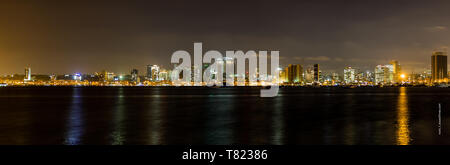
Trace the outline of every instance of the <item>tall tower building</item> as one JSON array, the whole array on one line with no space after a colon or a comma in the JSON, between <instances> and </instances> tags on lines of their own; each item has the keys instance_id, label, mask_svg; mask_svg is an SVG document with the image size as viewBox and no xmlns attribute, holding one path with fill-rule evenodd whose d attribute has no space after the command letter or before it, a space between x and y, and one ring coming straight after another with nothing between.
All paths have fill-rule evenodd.
<instances>
[{"instance_id":1,"label":"tall tower building","mask_svg":"<svg viewBox=\"0 0 450 165\"><path fill-rule=\"evenodd\" d=\"M399 61L393 60L391 62L390 60L390 65L394 66L393 67L393 83L397 83L401 81L399 80L400 78L401 72L401 68L398 62Z\"/></svg>"},{"instance_id":2,"label":"tall tower building","mask_svg":"<svg viewBox=\"0 0 450 165\"><path fill-rule=\"evenodd\" d=\"M154 81L158 81L159 79L160 67L157 65L147 65L147 76L146 74L147 80Z\"/></svg>"},{"instance_id":3,"label":"tall tower building","mask_svg":"<svg viewBox=\"0 0 450 165\"><path fill-rule=\"evenodd\" d=\"M445 52L433 52L431 58L431 66L432 78L432 82L446 82L448 77L447 72L447 53Z\"/></svg>"},{"instance_id":4,"label":"tall tower building","mask_svg":"<svg viewBox=\"0 0 450 165\"><path fill-rule=\"evenodd\" d=\"M319 64L314 64L314 82L319 82L320 78L320 75L319 70L320 72Z\"/></svg>"},{"instance_id":5,"label":"tall tower building","mask_svg":"<svg viewBox=\"0 0 450 165\"><path fill-rule=\"evenodd\" d=\"M389 64L390 65L377 65L374 72L375 74L375 83L378 84L393 84L394 82L394 66Z\"/></svg>"},{"instance_id":6,"label":"tall tower building","mask_svg":"<svg viewBox=\"0 0 450 165\"><path fill-rule=\"evenodd\" d=\"M148 80L152 80L152 66L154 65L147 65L146 68L147 73L146 74L146 79Z\"/></svg>"},{"instance_id":7,"label":"tall tower building","mask_svg":"<svg viewBox=\"0 0 450 165\"><path fill-rule=\"evenodd\" d=\"M307 67L306 69L305 67L304 75L304 79L305 83L313 83L314 81L314 71L313 67Z\"/></svg>"},{"instance_id":8,"label":"tall tower building","mask_svg":"<svg viewBox=\"0 0 450 165\"><path fill-rule=\"evenodd\" d=\"M154 81L159 81L159 79L160 67L157 65L153 65L151 68L152 76L151 80Z\"/></svg>"},{"instance_id":9,"label":"tall tower building","mask_svg":"<svg viewBox=\"0 0 450 165\"><path fill-rule=\"evenodd\" d=\"M289 64L287 68L285 70L286 81L289 83L302 83L303 81L303 69L301 65L297 64L293 65L294 64Z\"/></svg>"},{"instance_id":10,"label":"tall tower building","mask_svg":"<svg viewBox=\"0 0 450 165\"><path fill-rule=\"evenodd\" d=\"M25 68L25 74L24 81L31 81L31 68L27 67L29 68Z\"/></svg>"},{"instance_id":11,"label":"tall tower building","mask_svg":"<svg viewBox=\"0 0 450 165\"><path fill-rule=\"evenodd\" d=\"M355 69L351 67L346 67L344 70L344 80L346 84L349 84L355 82L356 73L356 69Z\"/></svg>"},{"instance_id":12,"label":"tall tower building","mask_svg":"<svg viewBox=\"0 0 450 165\"><path fill-rule=\"evenodd\" d=\"M131 72L131 81L134 82L138 82L139 80L138 74L138 70L137 69L133 69Z\"/></svg>"}]
</instances>

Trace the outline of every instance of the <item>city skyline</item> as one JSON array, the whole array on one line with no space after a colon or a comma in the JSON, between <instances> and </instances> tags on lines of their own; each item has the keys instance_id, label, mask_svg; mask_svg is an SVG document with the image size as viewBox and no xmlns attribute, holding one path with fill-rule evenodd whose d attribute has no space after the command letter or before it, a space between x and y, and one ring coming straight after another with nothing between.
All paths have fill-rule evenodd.
<instances>
[{"instance_id":1,"label":"city skyline","mask_svg":"<svg viewBox=\"0 0 450 165\"><path fill-rule=\"evenodd\" d=\"M434 51L431 55L431 68L421 73L409 73L405 72L400 62L396 60L392 60L387 64L379 64L371 71L366 71L362 70L357 67L349 66L343 68L343 72L325 72L319 68L323 66L319 64L304 65L298 64L290 64L286 66L278 66L277 75L271 82L265 82L266 77L254 76L254 80L250 81L250 72L240 74L236 72L224 75L223 79L229 76L235 78L234 85L255 86L263 86L272 84L302 86L330 86L353 85L361 86L396 85L423 85L432 86L436 85L443 86L448 86L447 52ZM127 74L118 74L105 70L93 73L77 73L61 75L54 74L48 75L36 74L32 74L30 67L26 67L22 79L21 74L7 75L0 77L0 82L3 86L8 85L79 85L86 86L121 85L132 86L136 85L155 86L163 85L166 86L172 86L174 82L172 78L173 71L156 64L148 64L144 72L134 68ZM205 85L206 81L204 79L199 81L187 81L182 85L193 86ZM213 68L209 68L210 64L205 64L201 66L204 74L208 68L212 70L208 72L214 77L218 77ZM236 84L241 77L243 80L242 84ZM215 83L220 84L219 80L214 80ZM234 58L224 57L231 61ZM232 66L235 67L236 63L231 62ZM259 75L258 70L254 75ZM194 72L192 72L190 76L194 76ZM218 63L212 65L222 65ZM191 68L196 67L191 64ZM224 71L227 66L224 65Z\"/></svg>"}]
</instances>

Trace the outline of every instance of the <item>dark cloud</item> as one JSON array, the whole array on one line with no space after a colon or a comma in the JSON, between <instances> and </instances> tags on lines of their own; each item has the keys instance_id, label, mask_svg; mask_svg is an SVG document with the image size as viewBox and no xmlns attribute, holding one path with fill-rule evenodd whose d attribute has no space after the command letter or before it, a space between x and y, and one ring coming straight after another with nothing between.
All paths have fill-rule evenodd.
<instances>
[{"instance_id":1,"label":"dark cloud","mask_svg":"<svg viewBox=\"0 0 450 165\"><path fill-rule=\"evenodd\" d=\"M395 58L408 70L422 70L428 67L431 50L449 46L448 18L450 18L449 1L442 1L343 0L335 1L272 1L202 0L116 1L97 0L59 1L37 1L5 0L0 2L0 73L5 74L21 72L25 66L31 66L35 72L50 73L94 72L105 69L120 73L128 73L131 68L143 69L146 64L161 64L168 67L171 54L180 49L193 50L193 42L204 42L204 49L227 50L280 50L282 65L295 62L304 64L321 63L323 69L341 71L344 66L349 65L372 70L375 65Z\"/></svg>"}]
</instances>

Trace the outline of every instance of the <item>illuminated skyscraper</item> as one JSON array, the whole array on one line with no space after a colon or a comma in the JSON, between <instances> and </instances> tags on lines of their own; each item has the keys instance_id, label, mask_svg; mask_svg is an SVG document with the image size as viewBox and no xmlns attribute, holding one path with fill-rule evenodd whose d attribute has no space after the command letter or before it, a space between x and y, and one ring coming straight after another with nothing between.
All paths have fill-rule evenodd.
<instances>
[{"instance_id":1,"label":"illuminated skyscraper","mask_svg":"<svg viewBox=\"0 0 450 165\"><path fill-rule=\"evenodd\" d=\"M152 81L159 81L159 79L160 67L158 65L154 65L151 67L152 75Z\"/></svg>"},{"instance_id":2,"label":"illuminated skyscraper","mask_svg":"<svg viewBox=\"0 0 450 165\"><path fill-rule=\"evenodd\" d=\"M293 65L294 64L289 64L288 67L285 68L285 73L286 81L289 83L302 83L303 81L303 69L301 65L297 64Z\"/></svg>"},{"instance_id":3,"label":"illuminated skyscraper","mask_svg":"<svg viewBox=\"0 0 450 165\"><path fill-rule=\"evenodd\" d=\"M351 67L346 67L344 70L344 80L346 84L349 84L355 82L356 69L355 69Z\"/></svg>"},{"instance_id":4,"label":"illuminated skyscraper","mask_svg":"<svg viewBox=\"0 0 450 165\"><path fill-rule=\"evenodd\" d=\"M172 73L168 70L162 69L161 70L159 73L159 80L162 81L166 81L170 80L170 73Z\"/></svg>"},{"instance_id":5,"label":"illuminated skyscraper","mask_svg":"<svg viewBox=\"0 0 450 165\"><path fill-rule=\"evenodd\" d=\"M431 57L431 66L432 78L432 82L446 82L448 77L447 72L447 53L445 52L433 52L432 56Z\"/></svg>"},{"instance_id":6,"label":"illuminated skyscraper","mask_svg":"<svg viewBox=\"0 0 450 165\"><path fill-rule=\"evenodd\" d=\"M147 65L147 80L154 81L159 81L159 77L160 67L157 65Z\"/></svg>"},{"instance_id":7,"label":"illuminated skyscraper","mask_svg":"<svg viewBox=\"0 0 450 165\"><path fill-rule=\"evenodd\" d=\"M337 73L332 73L332 81L334 81L336 83L340 82L339 74Z\"/></svg>"},{"instance_id":8,"label":"illuminated skyscraper","mask_svg":"<svg viewBox=\"0 0 450 165\"><path fill-rule=\"evenodd\" d=\"M320 71L319 64L314 64L314 82L317 82L315 83L319 82L320 78L320 72L319 74Z\"/></svg>"},{"instance_id":9,"label":"illuminated skyscraper","mask_svg":"<svg viewBox=\"0 0 450 165\"><path fill-rule=\"evenodd\" d=\"M287 83L287 78L286 69L281 69L280 67L279 72L279 78L280 76L279 82L282 83Z\"/></svg>"},{"instance_id":10,"label":"illuminated skyscraper","mask_svg":"<svg viewBox=\"0 0 450 165\"><path fill-rule=\"evenodd\" d=\"M145 76L146 80L151 80L152 74L151 69L152 65L147 65L146 68L147 73L146 74L146 78Z\"/></svg>"},{"instance_id":11,"label":"illuminated skyscraper","mask_svg":"<svg viewBox=\"0 0 450 165\"><path fill-rule=\"evenodd\" d=\"M398 83L399 81L399 80L401 73L401 67L398 62L399 61L393 60L390 63L390 65L394 66L393 67L393 81L394 83Z\"/></svg>"},{"instance_id":12,"label":"illuminated skyscraper","mask_svg":"<svg viewBox=\"0 0 450 165\"><path fill-rule=\"evenodd\" d=\"M390 84L394 83L394 66L392 65L377 65L375 69L375 83L378 84Z\"/></svg>"},{"instance_id":13,"label":"illuminated skyscraper","mask_svg":"<svg viewBox=\"0 0 450 165\"><path fill-rule=\"evenodd\" d=\"M138 70L137 69L133 69L131 72L131 81L134 82L138 82L139 80L138 74Z\"/></svg>"},{"instance_id":14,"label":"illuminated skyscraper","mask_svg":"<svg viewBox=\"0 0 450 165\"><path fill-rule=\"evenodd\" d=\"M25 74L24 81L31 81L32 80L31 75L31 68L27 67L29 68L25 68Z\"/></svg>"},{"instance_id":15,"label":"illuminated skyscraper","mask_svg":"<svg viewBox=\"0 0 450 165\"><path fill-rule=\"evenodd\" d=\"M305 68L304 75L304 79L305 83L312 83L314 80L314 71L313 67L309 66L310 67Z\"/></svg>"}]
</instances>

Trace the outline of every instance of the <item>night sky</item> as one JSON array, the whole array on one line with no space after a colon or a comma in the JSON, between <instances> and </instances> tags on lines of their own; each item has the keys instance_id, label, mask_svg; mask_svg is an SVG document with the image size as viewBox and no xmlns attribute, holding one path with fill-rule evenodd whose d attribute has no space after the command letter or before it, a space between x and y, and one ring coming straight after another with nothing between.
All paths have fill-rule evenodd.
<instances>
[{"instance_id":1,"label":"night sky","mask_svg":"<svg viewBox=\"0 0 450 165\"><path fill-rule=\"evenodd\" d=\"M159 64L171 70L170 59L173 52L181 49L192 51L194 42L203 42L204 51L213 49L221 51L230 50L280 50L280 63L284 65L288 63L310 65L318 62L324 72L331 71L342 72L344 67L348 65L371 70L378 64L386 64L392 59L398 60L406 72L422 71L428 68L432 51L442 49L450 45L450 1L432 1L428 0L414 1L372 0L295 1L215 0L202 1L194 0L135 1L108 1L82 0L46 1L0 0L0 74L24 73L24 67L31 66L33 72L45 74L54 73L58 74L79 72L90 73L106 70L118 73L129 73L132 68L138 68L143 75L145 64Z\"/></svg>"}]
</instances>

